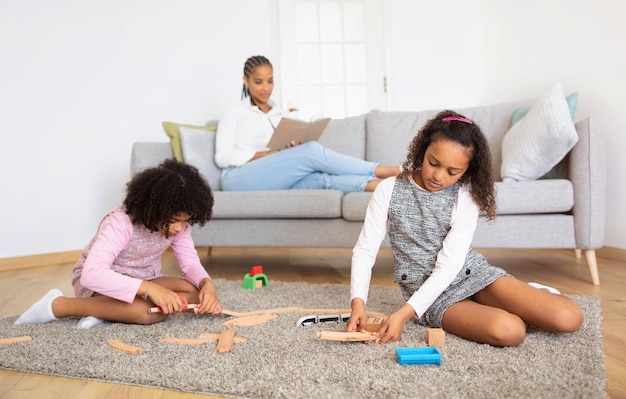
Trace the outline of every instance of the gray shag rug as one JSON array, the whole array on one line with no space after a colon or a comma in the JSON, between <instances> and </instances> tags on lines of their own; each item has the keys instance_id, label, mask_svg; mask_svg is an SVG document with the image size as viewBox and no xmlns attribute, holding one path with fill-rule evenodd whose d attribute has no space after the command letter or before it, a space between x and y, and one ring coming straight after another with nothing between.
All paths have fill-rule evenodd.
<instances>
[{"instance_id":1,"label":"gray shag rug","mask_svg":"<svg viewBox=\"0 0 626 399\"><path fill-rule=\"evenodd\" d=\"M88 330L76 329L77 319L71 318L40 325L14 325L15 316L0 320L0 338L30 335L33 341L0 345L0 368L43 374L241 398L403 398L416 397L439 398L493 398L514 397L537 398L606 398L603 348L601 340L601 316L600 299L592 296L572 296L584 310L585 322L580 331L572 334L551 334L531 328L524 343L515 348L498 348L471 342L446 333L446 344L438 348L443 355L441 365L399 365L396 360L395 347L425 347L425 328L414 322L407 323L401 341L384 345L320 340L315 337L318 330L345 331L345 323L326 323L297 327L300 313L283 313L262 325L238 327L236 336L245 338L247 342L234 344L230 353L215 353L216 343L187 346L159 341L164 337L195 338L204 333L219 333L230 316L201 316L185 313L171 317L163 323L147 326L105 323ZM285 307L299 307L309 309L345 309L349 302L349 287L345 285L269 282L268 286L252 291L243 289L239 281L215 280L224 309L242 312ZM368 309L389 315L404 302L397 287L371 287ZM110 337L143 348L143 353L131 355L112 349L106 342Z\"/></svg>"}]
</instances>

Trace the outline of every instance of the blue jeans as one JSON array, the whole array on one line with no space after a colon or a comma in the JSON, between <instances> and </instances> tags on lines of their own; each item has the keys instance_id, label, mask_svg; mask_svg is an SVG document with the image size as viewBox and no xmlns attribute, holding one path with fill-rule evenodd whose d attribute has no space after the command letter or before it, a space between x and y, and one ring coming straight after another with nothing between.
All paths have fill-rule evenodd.
<instances>
[{"instance_id":1,"label":"blue jeans","mask_svg":"<svg viewBox=\"0 0 626 399\"><path fill-rule=\"evenodd\" d=\"M280 151L247 163L238 167L228 167L222 178L222 190L227 191L244 191L294 189L333 189L340 190L345 193L363 191L368 181L376 179L374 172L379 163L365 161L329 150L315 141L311 141L304 144Z\"/></svg>"}]
</instances>

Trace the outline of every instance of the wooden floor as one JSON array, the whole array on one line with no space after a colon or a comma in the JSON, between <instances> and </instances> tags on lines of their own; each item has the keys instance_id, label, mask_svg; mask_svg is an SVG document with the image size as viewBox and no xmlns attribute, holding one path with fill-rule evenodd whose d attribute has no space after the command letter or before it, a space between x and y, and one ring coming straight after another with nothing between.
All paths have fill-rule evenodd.
<instances>
[{"instance_id":1,"label":"wooden floor","mask_svg":"<svg viewBox=\"0 0 626 399\"><path fill-rule=\"evenodd\" d=\"M492 264L500 266L523 281L534 281L554 286L565 293L599 296L602 300L603 322L602 326L606 371L608 382L606 390L611 398L626 398L626 317L626 304L624 290L626 286L626 251L603 249L598 252L601 286L592 286L584 259L577 259L571 250L481 250ZM209 258L207 248L198 248L205 267L213 277L240 281L252 265L262 264L269 281L304 281L312 283L349 283L351 250L347 249L280 249L258 248L214 248ZM0 370L0 398L104 398L160 398L164 399L205 398L209 396L156 389L47 376ZM6 260L0 260L0 317L18 315L50 289L56 287L71 295L71 261L65 256L36 256L29 261L19 260L30 266L47 265L38 267L20 267L16 270L9 270ZM375 285L393 285L392 276L393 265L389 249L380 252L372 280ZM170 251L164 255L164 271L173 275L177 273L176 263Z\"/></svg>"}]
</instances>

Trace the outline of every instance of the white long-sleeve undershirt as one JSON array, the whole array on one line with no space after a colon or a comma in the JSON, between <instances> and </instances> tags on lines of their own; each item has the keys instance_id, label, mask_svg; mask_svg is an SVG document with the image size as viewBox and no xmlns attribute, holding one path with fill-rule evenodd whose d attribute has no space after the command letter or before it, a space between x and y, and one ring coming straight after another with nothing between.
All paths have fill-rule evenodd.
<instances>
[{"instance_id":1,"label":"white long-sleeve undershirt","mask_svg":"<svg viewBox=\"0 0 626 399\"><path fill-rule=\"evenodd\" d=\"M422 285L411 297L407 302L414 310L418 317L422 315L451 283L462 268L469 250L477 224L479 213L479 208L468 191L462 186L459 191L451 219L451 228L443 242L443 247L439 252L432 273ZM392 176L380 183L374 192L367 209L365 220L358 240L353 250L351 273L351 299L360 298L367 302L372 270L381 244L387 232L388 223L389 207L396 178ZM431 265L425 265L420 267L431 267Z\"/></svg>"}]
</instances>

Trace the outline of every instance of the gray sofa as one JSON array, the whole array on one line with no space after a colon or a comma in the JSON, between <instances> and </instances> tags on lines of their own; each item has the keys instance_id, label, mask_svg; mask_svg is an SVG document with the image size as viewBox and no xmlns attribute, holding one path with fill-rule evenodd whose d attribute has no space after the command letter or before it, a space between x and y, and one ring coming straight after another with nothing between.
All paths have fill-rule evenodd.
<instances>
[{"instance_id":1,"label":"gray sofa","mask_svg":"<svg viewBox=\"0 0 626 399\"><path fill-rule=\"evenodd\" d=\"M601 136L590 117L575 124L578 141L566 158L549 173L550 178L519 182L500 182L501 145L503 138L511 126L513 112L521 107L531 106L532 102L512 102L456 110L478 123L488 138L492 152L496 179L498 215L495 221L487 222L481 217L473 242L475 248L570 248L584 251L593 283L600 284L594 250L603 245L605 217L605 167ZM197 246L216 247L250 246L263 247L353 247L359 234L371 193L351 193L346 195L335 190L302 190L235 192L220 191L220 171L214 163L214 132L204 132L181 138L185 161L198 167L215 190L214 218L203 227L194 229L193 236ZM399 164L404 161L409 142L421 126L438 111L406 112L385 112L374 110L361 116L332 120L320 138L322 144L341 153L386 164ZM164 142L135 142L132 149L131 174L173 156L170 143ZM382 246L389 247L387 238Z\"/></svg>"}]
</instances>

